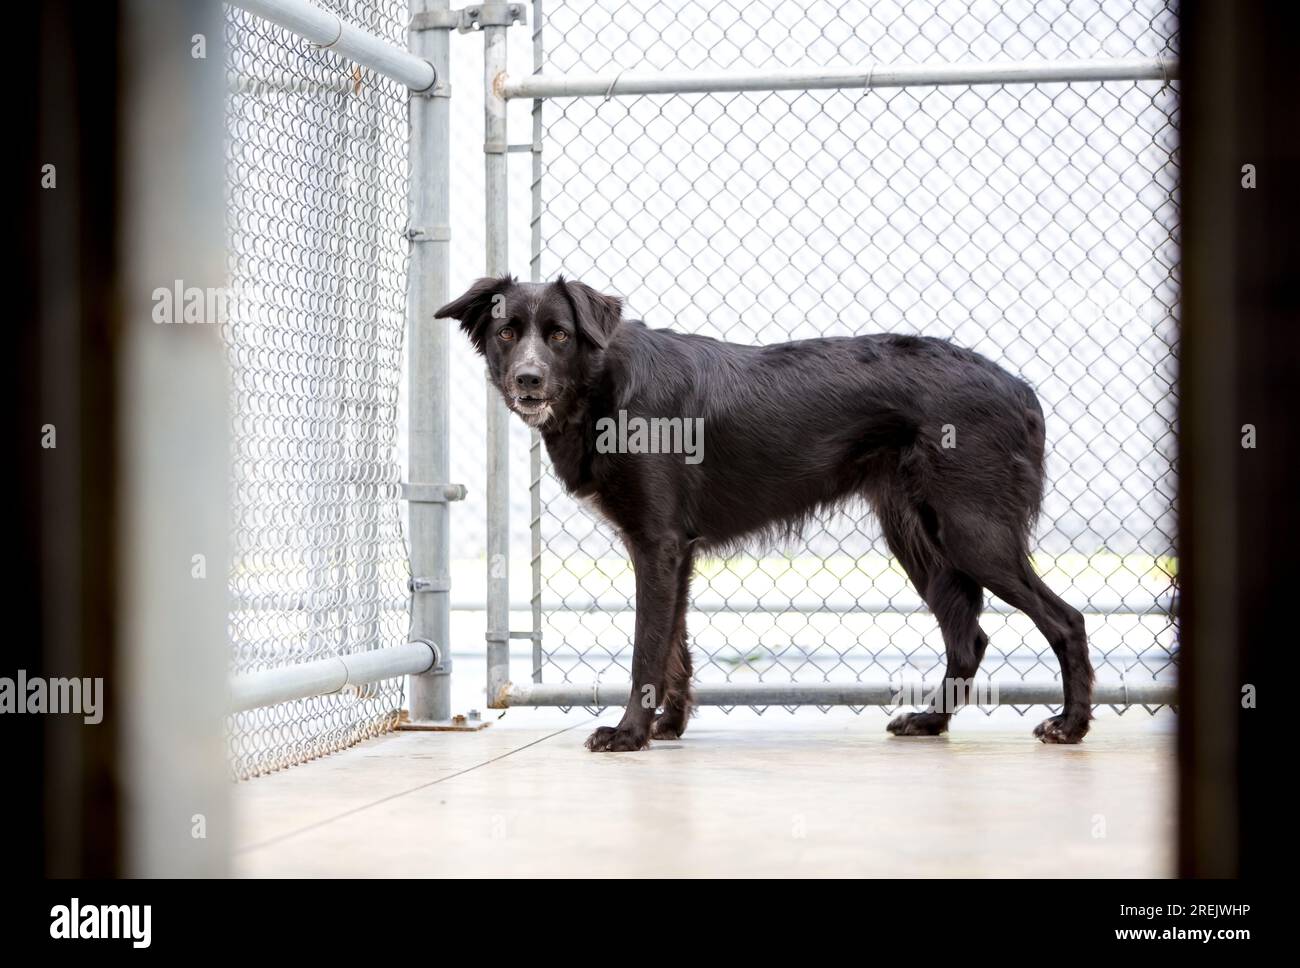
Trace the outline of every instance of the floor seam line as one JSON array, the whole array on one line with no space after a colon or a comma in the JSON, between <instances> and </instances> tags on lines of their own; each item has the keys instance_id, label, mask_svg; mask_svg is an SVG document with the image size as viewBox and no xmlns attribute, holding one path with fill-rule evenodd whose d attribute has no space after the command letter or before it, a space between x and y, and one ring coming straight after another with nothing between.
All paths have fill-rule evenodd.
<instances>
[{"instance_id":1,"label":"floor seam line","mask_svg":"<svg viewBox=\"0 0 1300 968\"><path fill-rule=\"evenodd\" d=\"M260 842L235 849L231 855L239 855L270 847L372 808L478 770L581 726L594 722L600 717L594 717L586 722L576 723L536 739L530 742L453 773L352 808L299 829Z\"/></svg>"}]
</instances>

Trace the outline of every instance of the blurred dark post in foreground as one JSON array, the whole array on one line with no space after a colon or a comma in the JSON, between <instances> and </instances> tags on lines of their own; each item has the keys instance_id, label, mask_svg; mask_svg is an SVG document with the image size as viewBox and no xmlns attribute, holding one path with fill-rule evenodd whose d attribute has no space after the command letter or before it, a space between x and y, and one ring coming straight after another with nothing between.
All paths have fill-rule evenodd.
<instances>
[{"instance_id":1,"label":"blurred dark post in foreground","mask_svg":"<svg viewBox=\"0 0 1300 968\"><path fill-rule=\"evenodd\" d=\"M1211 878L1258 873L1262 839L1275 837L1260 811L1264 785L1286 784L1287 761L1264 756L1263 710L1281 711L1290 683L1264 675L1261 658L1267 650L1286 657L1295 651L1290 616L1297 594L1291 579L1297 553L1298 439L1295 422L1300 416L1300 291L1296 273L1300 186L1300 132L1294 103L1300 83L1296 5L1253 1L1189 0L1181 5L1183 201L1182 329L1180 379L1180 554L1181 650L1179 874ZM1253 693L1260 707L1246 709Z\"/></svg>"},{"instance_id":2,"label":"blurred dark post in foreground","mask_svg":"<svg viewBox=\"0 0 1300 968\"><path fill-rule=\"evenodd\" d=\"M154 320L154 291L182 285L208 291L225 286L223 174L224 35L221 3L148 0L84 3L51 0L14 9L18 24L9 105L18 115L18 225L9 228L18 274L4 412L17 462L12 547L4 676L103 679L102 721L90 724L78 715L5 715L1 724L8 757L5 798L14 871L54 876L215 875L226 872L229 850L222 725L226 668L227 388L218 321L166 324Z\"/></svg>"}]
</instances>

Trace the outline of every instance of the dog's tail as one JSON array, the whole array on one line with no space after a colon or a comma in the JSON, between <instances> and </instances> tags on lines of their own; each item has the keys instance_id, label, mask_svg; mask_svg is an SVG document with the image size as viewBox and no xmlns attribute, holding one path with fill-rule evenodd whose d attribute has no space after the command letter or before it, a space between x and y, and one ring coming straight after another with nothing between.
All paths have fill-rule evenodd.
<instances>
[{"instance_id":1,"label":"dog's tail","mask_svg":"<svg viewBox=\"0 0 1300 968\"><path fill-rule=\"evenodd\" d=\"M1022 469L1022 484L1023 506L1027 509L1023 526L1026 537L1030 536L1038 520L1045 488L1045 417L1040 403L1033 389L1026 382L1017 380L1017 389L1022 402L1026 436L1025 465Z\"/></svg>"}]
</instances>

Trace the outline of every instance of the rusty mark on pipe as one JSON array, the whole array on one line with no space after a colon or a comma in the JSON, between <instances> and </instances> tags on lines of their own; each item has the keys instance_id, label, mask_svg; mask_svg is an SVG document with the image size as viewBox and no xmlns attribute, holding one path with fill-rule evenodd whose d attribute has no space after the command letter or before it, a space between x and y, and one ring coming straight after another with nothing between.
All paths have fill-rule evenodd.
<instances>
[{"instance_id":1,"label":"rusty mark on pipe","mask_svg":"<svg viewBox=\"0 0 1300 968\"><path fill-rule=\"evenodd\" d=\"M508 700L510 693L513 688L513 684L507 681L496 691L495 695L488 697L489 701L488 704L489 708L498 709L503 709L508 708Z\"/></svg>"}]
</instances>

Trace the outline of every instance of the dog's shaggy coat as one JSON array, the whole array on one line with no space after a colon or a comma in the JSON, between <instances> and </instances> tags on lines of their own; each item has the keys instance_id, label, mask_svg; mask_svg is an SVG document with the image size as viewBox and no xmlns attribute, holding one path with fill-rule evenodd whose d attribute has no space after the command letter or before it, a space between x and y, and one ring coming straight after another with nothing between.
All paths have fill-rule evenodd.
<instances>
[{"instance_id":1,"label":"dog's shaggy coat","mask_svg":"<svg viewBox=\"0 0 1300 968\"><path fill-rule=\"evenodd\" d=\"M1082 615L1049 590L1031 566L1027 544L1043 491L1044 416L1029 385L981 356L936 338L891 334L813 339L762 346L741 345L623 320L620 301L573 280L535 285L506 277L482 279L435 315L460 321L510 408L539 430L559 479L573 495L590 499L621 534L636 573L636 612L631 696L619 726L598 728L586 742L592 751L640 750L652 738L677 738L690 715L692 667L685 624L694 558L703 553L725 553L751 539L795 532L816 511L855 497L866 498L879 518L887 542L940 624L947 655L945 686L953 684L960 703L988 644L978 622L985 588L1030 616L1059 659L1064 692L1064 709L1034 729L1043 742L1078 743L1089 729L1092 675ZM621 410L630 418L703 418L705 449L698 465L671 453L603 453L597 448L598 420L618 417ZM887 727L896 735L932 735L945 731L953 708L936 700L928 711L899 715Z\"/></svg>"}]
</instances>

